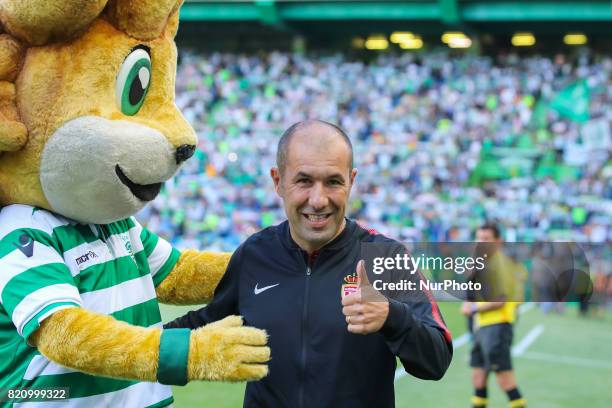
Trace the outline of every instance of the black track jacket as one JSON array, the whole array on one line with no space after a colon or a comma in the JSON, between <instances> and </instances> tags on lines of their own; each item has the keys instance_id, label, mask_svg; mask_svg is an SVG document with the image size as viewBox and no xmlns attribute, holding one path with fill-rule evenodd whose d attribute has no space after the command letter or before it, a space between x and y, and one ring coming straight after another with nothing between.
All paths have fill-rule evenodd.
<instances>
[{"instance_id":1,"label":"black track jacket","mask_svg":"<svg viewBox=\"0 0 612 408\"><path fill-rule=\"evenodd\" d=\"M234 314L243 315L245 324L267 330L271 354L268 376L261 380L247 383L244 401L244 407L286 408L394 407L394 379L397 355L408 373L423 379L441 379L450 363L452 355L452 342L435 301L428 297L419 302L402 302L391 299L387 321L379 332L366 335L348 333L341 305L341 290L345 276L353 273L360 258L360 244L364 242L394 243L394 241L347 219L345 228L338 237L310 257L292 241L287 221L254 234L236 250L210 304L168 323L165 328L187 327L193 329Z\"/></svg>"}]
</instances>

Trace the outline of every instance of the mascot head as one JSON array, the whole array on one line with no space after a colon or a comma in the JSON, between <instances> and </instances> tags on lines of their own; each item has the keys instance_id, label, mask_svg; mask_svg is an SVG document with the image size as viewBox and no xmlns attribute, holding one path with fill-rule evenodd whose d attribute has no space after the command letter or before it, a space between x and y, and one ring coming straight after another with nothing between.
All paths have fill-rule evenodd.
<instances>
[{"instance_id":1,"label":"mascot head","mask_svg":"<svg viewBox=\"0 0 612 408\"><path fill-rule=\"evenodd\" d=\"M176 49L173 39L178 25L178 11L182 0L0 0L0 205L25 204L44 208L83 223L108 223L133 215L158 194L161 184L173 176L182 162L194 154L196 135L174 104Z\"/></svg>"}]
</instances>

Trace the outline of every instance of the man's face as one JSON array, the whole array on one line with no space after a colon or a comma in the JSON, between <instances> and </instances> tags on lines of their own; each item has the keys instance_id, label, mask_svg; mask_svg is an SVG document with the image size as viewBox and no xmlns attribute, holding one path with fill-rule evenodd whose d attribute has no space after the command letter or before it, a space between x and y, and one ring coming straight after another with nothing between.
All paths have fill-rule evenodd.
<instances>
[{"instance_id":1,"label":"man's face","mask_svg":"<svg viewBox=\"0 0 612 408\"><path fill-rule=\"evenodd\" d=\"M476 241L479 242L488 242L492 243L499 242L499 239L495 237L495 236L493 231L489 229L478 229L476 232Z\"/></svg>"},{"instance_id":2,"label":"man's face","mask_svg":"<svg viewBox=\"0 0 612 408\"><path fill-rule=\"evenodd\" d=\"M489 229L478 229L476 232L476 238L475 236L477 242L486 243L491 243L485 247L489 248L489 251L495 251L499 249L501 245L502 241L501 237L496 238L494 232Z\"/></svg>"},{"instance_id":3,"label":"man's face","mask_svg":"<svg viewBox=\"0 0 612 408\"><path fill-rule=\"evenodd\" d=\"M285 168L283 174L275 167L271 171L277 194L282 198L292 237L301 248L309 252L319 249L338 235L344 229L346 207L357 169L350 170L350 159L349 148L339 135L328 136L331 130L324 126L312 126L296 132L291 139Z\"/></svg>"}]
</instances>

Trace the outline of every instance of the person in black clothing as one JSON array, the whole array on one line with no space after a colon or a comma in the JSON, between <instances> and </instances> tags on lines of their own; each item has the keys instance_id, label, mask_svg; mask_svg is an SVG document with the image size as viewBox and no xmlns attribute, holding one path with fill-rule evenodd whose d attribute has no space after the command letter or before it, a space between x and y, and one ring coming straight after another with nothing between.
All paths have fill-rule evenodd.
<instances>
[{"instance_id":1,"label":"person in black clothing","mask_svg":"<svg viewBox=\"0 0 612 408\"><path fill-rule=\"evenodd\" d=\"M452 342L435 301L429 298L397 300L380 296L376 299L362 295L368 282L361 262L361 245L365 243L387 243L399 247L396 242L345 218L346 204L357 173L352 164L352 146L346 134L336 126L319 120L296 123L284 133L279 142L276 167L270 171L276 190L283 201L288 220L253 235L236 250L210 304L168 323L166 327L197 328L233 314L241 314L248 325L266 329L273 357L269 363L269 375L260 381L247 383L244 407L394 407L394 378L398 356L408 373L423 379L441 379L452 359ZM361 279L362 287L355 285Z\"/></svg>"}]
</instances>

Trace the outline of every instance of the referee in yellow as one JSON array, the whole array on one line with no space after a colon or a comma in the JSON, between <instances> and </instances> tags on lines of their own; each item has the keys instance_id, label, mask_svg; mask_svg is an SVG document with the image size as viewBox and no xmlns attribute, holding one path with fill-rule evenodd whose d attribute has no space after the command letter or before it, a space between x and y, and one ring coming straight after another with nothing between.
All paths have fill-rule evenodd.
<instances>
[{"instance_id":1,"label":"referee in yellow","mask_svg":"<svg viewBox=\"0 0 612 408\"><path fill-rule=\"evenodd\" d=\"M472 399L472 407L477 408L485 408L487 404L487 381L489 372L494 371L499 387L507 394L510 408L521 408L526 406L526 402L519 391L512 366L511 355L511 347L513 336L513 324L516 318L517 300L522 299L523 282L527 273L523 265L515 262L501 251L503 241L498 227L494 224L485 224L476 230L476 241L486 243L488 257L486 279L494 293L488 294L487 299L496 301L476 302L464 302L461 309L462 313L467 316L474 316L474 333L470 361L472 369L472 382L475 390Z\"/></svg>"}]
</instances>

